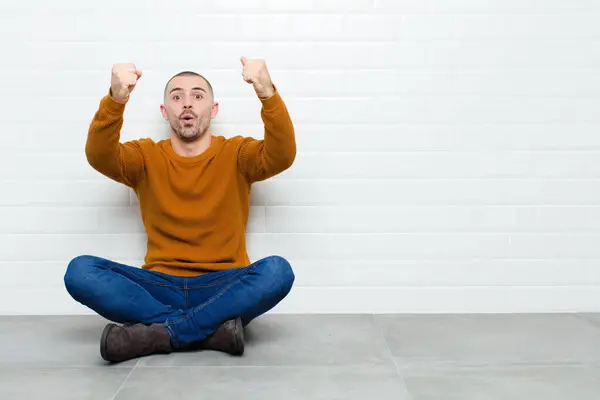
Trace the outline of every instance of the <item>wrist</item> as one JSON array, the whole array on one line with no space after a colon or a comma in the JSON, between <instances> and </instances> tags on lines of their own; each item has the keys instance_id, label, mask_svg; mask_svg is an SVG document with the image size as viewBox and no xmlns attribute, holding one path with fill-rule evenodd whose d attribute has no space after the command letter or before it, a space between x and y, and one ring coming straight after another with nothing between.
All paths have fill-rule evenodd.
<instances>
[{"instance_id":1,"label":"wrist","mask_svg":"<svg viewBox=\"0 0 600 400\"><path fill-rule=\"evenodd\" d=\"M259 98L262 104L262 111L269 113L276 112L283 104L282 99L276 87L274 93L269 97L262 98L262 97Z\"/></svg>"},{"instance_id":2,"label":"wrist","mask_svg":"<svg viewBox=\"0 0 600 400\"><path fill-rule=\"evenodd\" d=\"M114 94L112 87L111 87L109 91L109 94L111 98L117 102L122 103L126 103L128 100L128 98L123 98L119 96Z\"/></svg>"},{"instance_id":3,"label":"wrist","mask_svg":"<svg viewBox=\"0 0 600 400\"><path fill-rule=\"evenodd\" d=\"M262 99L264 99L272 97L275 93L275 88L273 84L271 84L265 88L257 93L258 97Z\"/></svg>"}]
</instances>

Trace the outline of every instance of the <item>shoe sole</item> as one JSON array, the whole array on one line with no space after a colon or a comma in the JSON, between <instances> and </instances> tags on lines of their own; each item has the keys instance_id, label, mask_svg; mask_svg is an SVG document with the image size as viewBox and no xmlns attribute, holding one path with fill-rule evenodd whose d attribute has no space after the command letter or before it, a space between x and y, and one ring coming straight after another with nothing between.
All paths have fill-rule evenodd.
<instances>
[{"instance_id":1,"label":"shoe sole","mask_svg":"<svg viewBox=\"0 0 600 400\"><path fill-rule=\"evenodd\" d=\"M103 359L107 361L113 361L108 358L106 351L106 344L107 338L110 333L110 332L114 327L118 326L114 324L107 324L104 329L102 335L101 339L100 352Z\"/></svg>"},{"instance_id":2,"label":"shoe sole","mask_svg":"<svg viewBox=\"0 0 600 400\"><path fill-rule=\"evenodd\" d=\"M244 334L242 322L240 317L239 317L235 319L235 330L234 335L236 342L237 355L242 355L244 352Z\"/></svg>"}]
</instances>

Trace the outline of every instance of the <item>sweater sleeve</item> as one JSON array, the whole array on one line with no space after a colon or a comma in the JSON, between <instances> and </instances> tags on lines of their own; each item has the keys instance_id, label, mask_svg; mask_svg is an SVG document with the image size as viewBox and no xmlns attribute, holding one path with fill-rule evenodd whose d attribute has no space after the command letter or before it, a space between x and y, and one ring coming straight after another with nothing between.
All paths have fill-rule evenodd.
<instances>
[{"instance_id":1,"label":"sweater sleeve","mask_svg":"<svg viewBox=\"0 0 600 400\"><path fill-rule=\"evenodd\" d=\"M123 116L126 103L117 102L110 93L101 99L99 107L90 124L85 148L85 152L88 162L95 170L108 177L134 189L143 178L145 171L144 157L138 141L120 143L120 133L123 123Z\"/></svg>"},{"instance_id":2,"label":"sweater sleeve","mask_svg":"<svg viewBox=\"0 0 600 400\"><path fill-rule=\"evenodd\" d=\"M237 159L238 168L241 174L251 183L267 179L288 169L294 162L296 154L296 145L294 127L286 106L276 88L274 95L267 98L259 98L262 103L261 116L264 126L264 139L260 140L248 137L243 139L239 148Z\"/></svg>"}]
</instances>

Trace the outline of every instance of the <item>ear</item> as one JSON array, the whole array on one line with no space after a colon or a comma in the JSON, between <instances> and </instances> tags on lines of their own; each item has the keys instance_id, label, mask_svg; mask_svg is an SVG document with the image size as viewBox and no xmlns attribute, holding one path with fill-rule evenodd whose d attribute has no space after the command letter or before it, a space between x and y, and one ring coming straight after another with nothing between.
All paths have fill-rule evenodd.
<instances>
[{"instance_id":1,"label":"ear","mask_svg":"<svg viewBox=\"0 0 600 400\"><path fill-rule=\"evenodd\" d=\"M167 111L166 113L166 108L162 103L160 106L160 110L164 120L168 120Z\"/></svg>"},{"instance_id":2,"label":"ear","mask_svg":"<svg viewBox=\"0 0 600 400\"><path fill-rule=\"evenodd\" d=\"M211 109L211 119L214 119L218 113L219 109L219 103L215 101Z\"/></svg>"}]
</instances>

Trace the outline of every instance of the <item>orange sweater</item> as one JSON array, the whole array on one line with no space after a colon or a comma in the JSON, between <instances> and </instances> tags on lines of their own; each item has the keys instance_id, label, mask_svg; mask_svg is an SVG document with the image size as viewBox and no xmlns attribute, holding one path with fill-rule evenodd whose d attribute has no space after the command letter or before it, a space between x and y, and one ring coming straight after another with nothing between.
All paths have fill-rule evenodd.
<instances>
[{"instance_id":1,"label":"orange sweater","mask_svg":"<svg viewBox=\"0 0 600 400\"><path fill-rule=\"evenodd\" d=\"M88 162L96 170L106 176L133 189L139 199L142 218L147 235L147 250L142 268L179 276L194 276L213 271L248 266L250 262L246 247L245 235L250 206L251 183L266 179L284 171L292 165L296 154L294 127L282 98L276 88L275 94L267 99L259 98L262 104L261 117L264 124L264 140L238 136L227 139L213 134L210 148L197 156L187 157L176 154L167 138L156 142L148 138L120 143L120 135L126 103L117 102L108 94L103 97L90 125L85 150Z\"/></svg>"}]
</instances>

